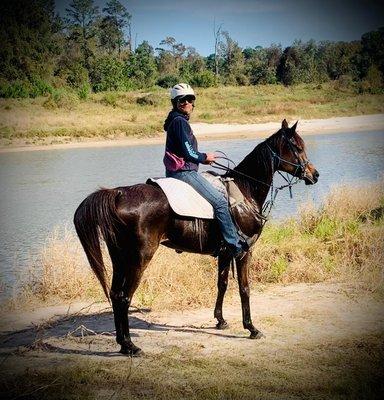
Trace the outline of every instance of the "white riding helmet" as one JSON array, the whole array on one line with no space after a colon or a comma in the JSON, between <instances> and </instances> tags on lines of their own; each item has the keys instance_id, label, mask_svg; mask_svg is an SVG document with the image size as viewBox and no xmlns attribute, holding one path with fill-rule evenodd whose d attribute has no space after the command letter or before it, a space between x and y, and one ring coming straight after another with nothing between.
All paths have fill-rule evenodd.
<instances>
[{"instance_id":1,"label":"white riding helmet","mask_svg":"<svg viewBox=\"0 0 384 400\"><path fill-rule=\"evenodd\" d=\"M172 100L176 98L177 97L183 97L189 95L194 97L196 99L194 91L190 85L185 83L180 83L176 85L171 89L171 98Z\"/></svg>"}]
</instances>

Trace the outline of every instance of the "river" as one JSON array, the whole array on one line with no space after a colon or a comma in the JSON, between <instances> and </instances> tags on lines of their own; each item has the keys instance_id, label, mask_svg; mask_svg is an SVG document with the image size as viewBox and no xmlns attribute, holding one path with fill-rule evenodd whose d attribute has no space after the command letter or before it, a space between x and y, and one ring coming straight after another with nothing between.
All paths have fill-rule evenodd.
<instances>
[{"instance_id":1,"label":"river","mask_svg":"<svg viewBox=\"0 0 384 400\"><path fill-rule=\"evenodd\" d=\"M72 218L75 210L81 201L90 193L100 187L112 187L132 184L145 181L148 177L163 176L163 167L162 163L163 145L146 145L142 146L68 149L4 153L0 154L0 221L1 225L0 238L0 276L3 288L12 286L17 278L18 272L34 259L44 245L45 240L55 227L66 224L72 228ZM307 154L320 173L319 183L313 186L306 186L301 182L293 188L293 200L289 199L288 192L279 194L272 214L273 218L279 219L296 213L298 204L311 199L318 205L332 186L346 183L355 184L362 181L376 181L382 176L384 169L384 132L368 132L346 133L305 136ZM206 141L200 143L201 150L208 151L221 150L237 163L263 139L232 139L234 140Z\"/></svg>"}]
</instances>

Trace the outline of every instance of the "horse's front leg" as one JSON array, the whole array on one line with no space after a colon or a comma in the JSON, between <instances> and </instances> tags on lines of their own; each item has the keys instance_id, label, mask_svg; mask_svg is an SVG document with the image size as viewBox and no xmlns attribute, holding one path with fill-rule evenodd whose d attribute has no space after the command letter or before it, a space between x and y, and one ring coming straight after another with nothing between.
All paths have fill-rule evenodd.
<instances>
[{"instance_id":1,"label":"horse's front leg","mask_svg":"<svg viewBox=\"0 0 384 400\"><path fill-rule=\"evenodd\" d=\"M249 252L242 260L237 260L237 270L239 290L241 300L242 308L243 328L250 330L250 339L258 339L264 336L261 331L255 328L253 324L251 319L250 306L250 300L249 302L250 293L248 275L248 268L250 259L251 257Z\"/></svg>"},{"instance_id":2,"label":"horse's front leg","mask_svg":"<svg viewBox=\"0 0 384 400\"><path fill-rule=\"evenodd\" d=\"M223 311L222 313L224 295L227 289L228 283L229 267L230 261L228 257L218 256L218 284L217 282L218 289L218 293L214 312L214 316L218 321L216 328L219 329L224 329L228 327L227 323L223 317Z\"/></svg>"}]
</instances>

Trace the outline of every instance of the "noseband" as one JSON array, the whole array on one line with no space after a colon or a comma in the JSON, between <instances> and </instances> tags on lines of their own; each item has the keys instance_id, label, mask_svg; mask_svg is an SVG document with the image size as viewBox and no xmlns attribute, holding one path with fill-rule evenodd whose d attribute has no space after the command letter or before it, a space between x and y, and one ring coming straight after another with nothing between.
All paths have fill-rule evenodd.
<instances>
[{"instance_id":1,"label":"noseband","mask_svg":"<svg viewBox=\"0 0 384 400\"><path fill-rule=\"evenodd\" d=\"M271 153L272 157L272 171L274 172L279 166L283 162L296 168L292 177L296 177L297 172L300 171L300 175L297 177L300 179L308 178L305 171L308 164L309 164L309 160L302 162L299 156L295 147L291 141L283 132L282 137L284 138L288 145L291 152L295 157L297 162L292 162L287 160L283 158L278 154L266 143L267 147ZM275 170L275 160L279 161L278 162ZM282 175L285 180L287 179ZM280 171L278 171L280 174L281 175Z\"/></svg>"}]
</instances>

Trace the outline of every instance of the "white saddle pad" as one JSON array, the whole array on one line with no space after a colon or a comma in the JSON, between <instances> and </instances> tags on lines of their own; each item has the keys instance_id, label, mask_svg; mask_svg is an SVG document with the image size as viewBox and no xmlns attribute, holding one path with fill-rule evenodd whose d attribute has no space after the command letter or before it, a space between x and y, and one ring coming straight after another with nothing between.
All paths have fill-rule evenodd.
<instances>
[{"instance_id":1,"label":"white saddle pad","mask_svg":"<svg viewBox=\"0 0 384 400\"><path fill-rule=\"evenodd\" d=\"M153 182L160 186L167 198L173 211L177 214L183 216L188 216L207 219L214 219L214 213L213 208L209 202L196 191L196 190L186 183L180 180L173 178L158 178L156 179L149 179Z\"/></svg>"}]
</instances>

